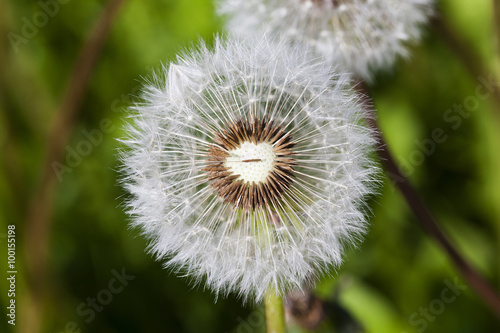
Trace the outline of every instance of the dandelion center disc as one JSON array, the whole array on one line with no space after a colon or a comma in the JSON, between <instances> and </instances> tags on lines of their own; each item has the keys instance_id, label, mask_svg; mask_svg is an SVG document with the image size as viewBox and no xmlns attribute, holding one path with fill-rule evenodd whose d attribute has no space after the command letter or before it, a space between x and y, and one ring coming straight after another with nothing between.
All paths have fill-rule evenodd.
<instances>
[{"instance_id":1,"label":"dandelion center disc","mask_svg":"<svg viewBox=\"0 0 500 333\"><path fill-rule=\"evenodd\" d=\"M271 145L268 143L263 143L255 144L247 141L242 143L240 147L234 150L229 151L230 157L227 157L225 164L229 172L239 175L242 180L247 183L264 183L273 168L273 163L276 156Z\"/></svg>"},{"instance_id":2,"label":"dandelion center disc","mask_svg":"<svg viewBox=\"0 0 500 333\"><path fill-rule=\"evenodd\" d=\"M276 120L259 119L254 117L250 120L239 120L229 125L214 136L214 144L209 147L207 154L207 166L203 169L207 174L212 187L225 203L229 203L236 207L251 210L270 204L278 203L282 195L289 187L293 180L294 172L293 166L296 165L296 160L292 158L295 153L291 150L295 145L289 133L283 129Z\"/></svg>"}]
</instances>

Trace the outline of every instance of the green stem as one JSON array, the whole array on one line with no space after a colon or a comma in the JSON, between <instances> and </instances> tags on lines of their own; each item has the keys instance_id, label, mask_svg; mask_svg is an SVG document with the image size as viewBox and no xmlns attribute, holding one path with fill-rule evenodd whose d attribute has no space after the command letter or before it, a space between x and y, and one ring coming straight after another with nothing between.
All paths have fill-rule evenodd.
<instances>
[{"instance_id":1,"label":"green stem","mask_svg":"<svg viewBox=\"0 0 500 333\"><path fill-rule=\"evenodd\" d=\"M266 324L266 333L285 333L285 325L284 314L283 301L281 296L277 294L277 292L271 288L265 295L265 302Z\"/></svg>"}]
</instances>

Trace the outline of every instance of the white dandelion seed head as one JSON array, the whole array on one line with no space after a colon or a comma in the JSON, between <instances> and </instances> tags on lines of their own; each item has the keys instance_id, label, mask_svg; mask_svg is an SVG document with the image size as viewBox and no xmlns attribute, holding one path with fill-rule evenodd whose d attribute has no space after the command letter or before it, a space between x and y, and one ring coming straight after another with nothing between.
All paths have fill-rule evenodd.
<instances>
[{"instance_id":1,"label":"white dandelion seed head","mask_svg":"<svg viewBox=\"0 0 500 333\"><path fill-rule=\"evenodd\" d=\"M274 33L294 43L304 43L320 54L328 61L335 63L341 62L345 68L366 80L372 80L374 71L391 68L398 56L408 57L409 53L407 46L419 40L421 35L421 26L427 22L432 13L433 0L219 0L219 13L228 16L227 28L231 31L245 36L257 33Z\"/></svg>"},{"instance_id":2,"label":"white dandelion seed head","mask_svg":"<svg viewBox=\"0 0 500 333\"><path fill-rule=\"evenodd\" d=\"M125 176L123 182L132 195L128 205L134 226L139 227L150 240L150 250L169 267L193 277L218 293L236 292L244 298L260 300L268 288L283 293L302 286L326 270L341 264L344 247L357 241L365 230L364 197L373 192L372 186L377 169L368 156L373 146L372 132L360 124L361 110L360 101L351 88L349 75L335 73L334 69L307 54L301 49L263 39L243 41L232 39L226 41L216 38L213 50L203 45L198 50L180 57L149 83L143 95L144 102L136 107L123 154Z\"/></svg>"}]
</instances>

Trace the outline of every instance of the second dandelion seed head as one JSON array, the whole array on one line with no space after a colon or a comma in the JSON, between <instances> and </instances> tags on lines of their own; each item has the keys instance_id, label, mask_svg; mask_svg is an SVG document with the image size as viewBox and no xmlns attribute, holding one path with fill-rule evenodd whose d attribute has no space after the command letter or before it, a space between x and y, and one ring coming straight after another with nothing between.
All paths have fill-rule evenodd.
<instances>
[{"instance_id":1,"label":"second dandelion seed head","mask_svg":"<svg viewBox=\"0 0 500 333\"><path fill-rule=\"evenodd\" d=\"M332 64L341 65L347 70L365 80L372 80L375 73L382 69L390 69L398 57L409 57L409 46L420 40L423 25L428 21L433 12L433 0L218 0L219 12L227 16L227 27L229 31L245 36L267 33L277 35L291 43L305 45Z\"/></svg>"}]
</instances>

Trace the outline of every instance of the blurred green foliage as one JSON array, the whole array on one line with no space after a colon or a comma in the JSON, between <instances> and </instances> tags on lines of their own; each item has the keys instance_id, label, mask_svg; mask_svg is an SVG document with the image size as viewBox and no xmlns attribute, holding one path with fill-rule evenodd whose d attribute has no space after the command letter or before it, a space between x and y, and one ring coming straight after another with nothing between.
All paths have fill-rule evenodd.
<instances>
[{"instance_id":1,"label":"blurred green foliage","mask_svg":"<svg viewBox=\"0 0 500 333\"><path fill-rule=\"evenodd\" d=\"M232 295L216 300L213 294L166 270L145 252L146 242L137 231L129 228L121 204L127 195L118 184L118 162L115 153L126 117L125 109L131 105L144 78L201 38L210 41L214 32L223 31L210 0L127 1L113 24L110 35L94 71L65 154L89 139L84 133L99 130L103 138L56 184L47 272L50 279L48 299L44 300L43 332L135 332L262 332L263 314L260 305L243 304ZM476 89L482 82L465 70L464 65L430 26L422 44L412 48L413 57L408 61L400 61L391 73L381 73L372 88L383 131L402 168L406 171L426 203L460 250L496 287L500 287L499 239L500 235L500 189L499 118L493 115L500 110L492 98L476 98ZM1 305L4 310L8 301L5 275L7 225L16 224L18 277L16 301L20 304L29 298L25 269L26 249L23 245L26 228L27 208L39 181L46 151L47 136L79 52L106 2L101 0L61 1L57 12L25 42L14 45L8 33L22 35L25 23L42 10L37 1L17 0L0 3L0 144L2 155L0 163L0 221ZM494 316L470 289L462 290L449 304L442 300L443 291L451 284L465 285L464 281L438 246L422 232L401 196L386 180L380 195L372 200L373 217L370 231L360 248L349 250L344 266L321 280L316 293L340 306L348 316L336 316L337 332L350 332L342 322L354 320L368 332L494 332L500 327ZM490 0L446 1L439 2L438 13L479 57L476 61L482 64L494 78L498 77ZM0 332L21 332L19 322L30 320L29 304L17 309L18 326L13 327L0 319ZM109 284L123 269L134 278L119 292L108 294ZM446 117L447 110L477 100L471 114L452 121ZM92 315L87 298L112 296L110 302ZM442 129L443 142L430 142L436 129ZM102 128L103 118L108 120L106 132ZM321 331L334 331L329 323ZM294 325L290 332L304 332ZM430 307L427 317L420 311Z\"/></svg>"}]
</instances>

